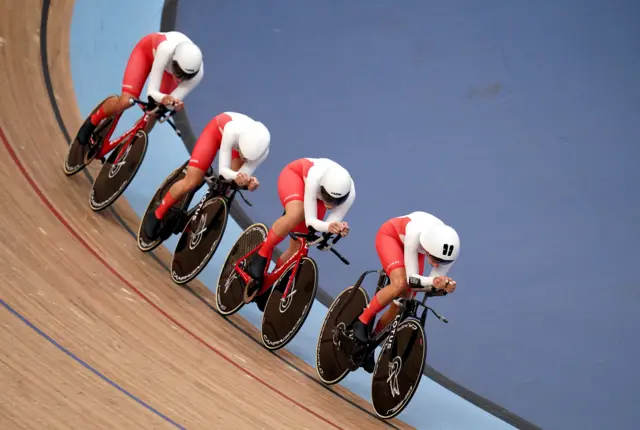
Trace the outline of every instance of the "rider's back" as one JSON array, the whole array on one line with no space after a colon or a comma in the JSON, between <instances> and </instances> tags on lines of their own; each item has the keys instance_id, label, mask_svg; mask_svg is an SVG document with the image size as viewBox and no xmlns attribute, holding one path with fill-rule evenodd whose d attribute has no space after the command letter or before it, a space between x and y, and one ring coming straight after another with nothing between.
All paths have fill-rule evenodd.
<instances>
[{"instance_id":1,"label":"rider's back","mask_svg":"<svg viewBox=\"0 0 640 430\"><path fill-rule=\"evenodd\" d=\"M391 219L391 223L402 241L404 242L404 238L406 233L406 228L409 223L415 223L418 227L420 231L423 231L434 225L445 225L445 223L434 215L421 211L414 211L414 212ZM422 253L422 250L417 251Z\"/></svg>"}]
</instances>

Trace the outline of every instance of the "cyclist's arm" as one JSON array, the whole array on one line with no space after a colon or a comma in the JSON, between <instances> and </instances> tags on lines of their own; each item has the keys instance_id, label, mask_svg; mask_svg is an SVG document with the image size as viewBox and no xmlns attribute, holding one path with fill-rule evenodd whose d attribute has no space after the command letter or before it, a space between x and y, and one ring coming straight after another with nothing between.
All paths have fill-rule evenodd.
<instances>
[{"instance_id":1,"label":"cyclist's arm","mask_svg":"<svg viewBox=\"0 0 640 430\"><path fill-rule=\"evenodd\" d=\"M218 156L219 160L219 173L225 180L235 180L235 179L239 173L231 169L232 151L235 145L238 141L239 135L238 125L235 121L230 121L225 126Z\"/></svg>"},{"instance_id":2,"label":"cyclist's arm","mask_svg":"<svg viewBox=\"0 0 640 430\"><path fill-rule=\"evenodd\" d=\"M353 181L351 181L351 188L350 193L346 201L332 210L330 214L327 218L327 223L338 222L342 221L348 212L354 201L356 196L355 187Z\"/></svg>"},{"instance_id":3,"label":"cyclist's arm","mask_svg":"<svg viewBox=\"0 0 640 430\"><path fill-rule=\"evenodd\" d=\"M260 164L265 161L267 157L269 152L268 148L263 155L258 159L254 161L246 161L238 171L240 173L244 173L248 175L248 176L252 176L255 171Z\"/></svg>"},{"instance_id":4,"label":"cyclist's arm","mask_svg":"<svg viewBox=\"0 0 640 430\"><path fill-rule=\"evenodd\" d=\"M147 96L151 97L156 103L161 103L162 99L166 94L160 92L161 85L165 68L170 61L173 51L173 47L174 45L165 41L159 44L157 49L149 76L149 81L147 89Z\"/></svg>"},{"instance_id":5,"label":"cyclist's arm","mask_svg":"<svg viewBox=\"0 0 640 430\"><path fill-rule=\"evenodd\" d=\"M329 223L317 218L317 198L320 186L320 181L323 170L315 166L310 168L306 179L304 195L304 208L305 222L307 226L312 228L319 232L324 233L328 232L329 227Z\"/></svg>"},{"instance_id":6,"label":"cyclist's arm","mask_svg":"<svg viewBox=\"0 0 640 430\"><path fill-rule=\"evenodd\" d=\"M409 278L413 276L419 276L419 266L418 251L420 247L420 243L419 240L421 231L420 231L419 227L415 221L408 221L410 222L406 225L404 243L404 262L407 278L407 282L409 282Z\"/></svg>"},{"instance_id":7,"label":"cyclist's arm","mask_svg":"<svg viewBox=\"0 0 640 430\"><path fill-rule=\"evenodd\" d=\"M412 277L417 278L420 282L421 286L425 288L429 287L433 287L433 280L437 277L446 275L450 269L453 263L445 266L433 267L428 276L423 276L419 275L418 258L418 250L420 247L419 237L420 237L421 230L416 222L411 221L406 225L405 236L405 250L404 254L407 277L407 282ZM428 256L424 258L428 261ZM425 261L425 265L429 263Z\"/></svg>"},{"instance_id":8,"label":"cyclist's arm","mask_svg":"<svg viewBox=\"0 0 640 430\"><path fill-rule=\"evenodd\" d=\"M419 279L422 287L433 287L433 280L438 277L446 275L453 265L455 263L451 263L445 266L441 266L432 268L431 272L430 272L428 277L421 276L417 274L413 276Z\"/></svg>"},{"instance_id":9,"label":"cyclist's arm","mask_svg":"<svg viewBox=\"0 0 640 430\"><path fill-rule=\"evenodd\" d=\"M200 83L203 78L204 70L204 64L202 64L200 69L196 75L191 79L182 81L177 87L171 94L171 96L179 100L184 100L185 97Z\"/></svg>"}]
</instances>

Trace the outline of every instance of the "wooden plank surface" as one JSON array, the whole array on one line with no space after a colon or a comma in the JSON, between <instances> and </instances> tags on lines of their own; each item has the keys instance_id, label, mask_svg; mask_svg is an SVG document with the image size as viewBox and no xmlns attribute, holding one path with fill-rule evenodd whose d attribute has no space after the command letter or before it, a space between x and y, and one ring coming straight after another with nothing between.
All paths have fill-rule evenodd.
<instances>
[{"instance_id":1,"label":"wooden plank surface","mask_svg":"<svg viewBox=\"0 0 640 430\"><path fill-rule=\"evenodd\" d=\"M284 350L273 355L255 342L257 330L239 316L224 320L187 289L174 286L165 270L149 255L142 254L112 211L96 214L88 208L89 179L83 173L67 179L61 169L67 142L52 109L45 83L40 52L41 0L0 0L0 91L5 100L0 106L0 196L2 219L0 223L0 315L2 350L0 357L0 428L21 428L323 428L411 428L397 420L385 424L371 416L371 405L341 387L333 388L341 397L317 383L314 369ZM75 100L69 64L69 37L73 0L53 0L49 16L47 38L50 77L64 127L73 136L82 120ZM123 222L136 231L139 220L123 198L114 207ZM190 286L212 304L213 296L200 282ZM170 254L164 248L155 254L167 264Z\"/></svg>"}]
</instances>

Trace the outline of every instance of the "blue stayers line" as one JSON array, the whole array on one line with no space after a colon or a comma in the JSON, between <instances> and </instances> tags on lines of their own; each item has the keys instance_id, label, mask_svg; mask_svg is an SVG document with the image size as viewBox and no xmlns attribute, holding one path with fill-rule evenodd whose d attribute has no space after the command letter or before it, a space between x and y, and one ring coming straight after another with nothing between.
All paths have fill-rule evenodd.
<instances>
[{"instance_id":1,"label":"blue stayers line","mask_svg":"<svg viewBox=\"0 0 640 430\"><path fill-rule=\"evenodd\" d=\"M94 368L85 362L61 345L15 310L2 299L0 297L0 304L6 308L11 313L18 318L28 326L55 346L67 355L109 384L133 400L171 424L182 430L186 430L186 429L171 419L155 409L111 380Z\"/></svg>"}]
</instances>

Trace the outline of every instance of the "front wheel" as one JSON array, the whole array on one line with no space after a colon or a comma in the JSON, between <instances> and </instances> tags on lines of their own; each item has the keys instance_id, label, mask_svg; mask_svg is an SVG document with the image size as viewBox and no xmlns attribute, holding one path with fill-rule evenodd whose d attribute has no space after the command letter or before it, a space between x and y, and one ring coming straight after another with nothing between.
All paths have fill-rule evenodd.
<instances>
[{"instance_id":1,"label":"front wheel","mask_svg":"<svg viewBox=\"0 0 640 430\"><path fill-rule=\"evenodd\" d=\"M398 415L406 407L416 391L421 380L427 351L426 338L423 327L417 319L410 318L400 323L396 331L395 342L390 335L384 342L373 373L372 384L372 401L376 414L383 419L390 419Z\"/></svg>"},{"instance_id":2,"label":"front wheel","mask_svg":"<svg viewBox=\"0 0 640 430\"><path fill-rule=\"evenodd\" d=\"M367 292L361 287L354 291L353 285L341 292L331 305L325 318L319 334L316 350L316 368L318 376L325 384L330 385L338 383L350 372L351 362L348 345L344 345L339 332L340 329L344 330L349 327L368 305L369 301Z\"/></svg>"},{"instance_id":3,"label":"front wheel","mask_svg":"<svg viewBox=\"0 0 640 430\"><path fill-rule=\"evenodd\" d=\"M191 218L184 228L173 254L171 272L172 280L179 285L185 284L194 278L205 268L217 249L225 231L229 211L227 201L222 197L214 197L205 202L198 215Z\"/></svg>"},{"instance_id":4,"label":"front wheel","mask_svg":"<svg viewBox=\"0 0 640 430\"><path fill-rule=\"evenodd\" d=\"M138 130L135 135L131 136L111 152L107 160L102 166L98 175L92 187L90 195L90 206L93 211L100 211L105 209L111 205L125 190L137 173L146 153L148 142L148 135L142 130ZM127 147L123 150L123 145Z\"/></svg>"},{"instance_id":5,"label":"front wheel","mask_svg":"<svg viewBox=\"0 0 640 430\"><path fill-rule=\"evenodd\" d=\"M216 305L218 310L221 314L226 316L234 314L242 308L244 304L244 299L245 283L235 270L235 266L238 261L261 244L266 239L268 228L263 223L255 223L244 230L232 248L229 252L220 272L218 278L216 290ZM246 268L247 262L246 260L241 263L241 268Z\"/></svg>"},{"instance_id":6,"label":"front wheel","mask_svg":"<svg viewBox=\"0 0 640 430\"><path fill-rule=\"evenodd\" d=\"M270 350L277 350L287 345L298 332L304 323L312 307L316 294L318 283L318 269L314 260L304 256L300 261L295 278L291 281L291 285L286 299L282 300L290 275L296 266L291 265L272 289L263 314L261 330L263 345Z\"/></svg>"}]
</instances>

